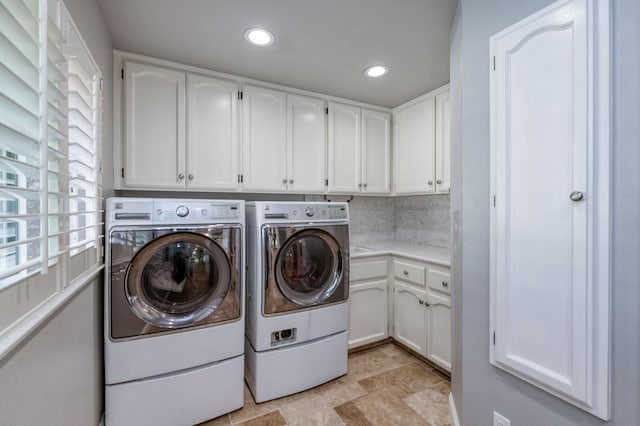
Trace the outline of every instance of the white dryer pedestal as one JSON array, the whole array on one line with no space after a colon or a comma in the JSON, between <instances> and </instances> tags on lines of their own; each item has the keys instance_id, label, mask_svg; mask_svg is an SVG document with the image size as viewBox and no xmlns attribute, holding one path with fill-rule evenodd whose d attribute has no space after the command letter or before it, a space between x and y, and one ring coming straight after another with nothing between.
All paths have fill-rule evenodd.
<instances>
[{"instance_id":1,"label":"white dryer pedestal","mask_svg":"<svg viewBox=\"0 0 640 426\"><path fill-rule=\"evenodd\" d=\"M346 374L348 357L347 340L347 330L329 336L298 344L259 352L255 351L248 339L245 339L245 378L256 402L263 402L300 392L314 387Z\"/></svg>"},{"instance_id":2,"label":"white dryer pedestal","mask_svg":"<svg viewBox=\"0 0 640 426\"><path fill-rule=\"evenodd\" d=\"M105 399L105 422L107 426L133 426L144 425L165 426L193 425L222 415L242 407L244 398L243 371L244 355L230 359L174 373L118 384L106 386Z\"/></svg>"}]
</instances>

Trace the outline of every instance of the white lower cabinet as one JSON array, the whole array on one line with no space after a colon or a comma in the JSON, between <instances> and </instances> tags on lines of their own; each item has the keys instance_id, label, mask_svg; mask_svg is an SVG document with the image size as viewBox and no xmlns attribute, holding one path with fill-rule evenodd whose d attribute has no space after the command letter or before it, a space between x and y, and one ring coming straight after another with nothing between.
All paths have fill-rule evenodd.
<instances>
[{"instance_id":1,"label":"white lower cabinet","mask_svg":"<svg viewBox=\"0 0 640 426\"><path fill-rule=\"evenodd\" d=\"M351 260L350 283L348 338L348 347L353 348L384 339L388 337L387 326L388 285L387 272L387 258L361 258Z\"/></svg>"},{"instance_id":2,"label":"white lower cabinet","mask_svg":"<svg viewBox=\"0 0 640 426\"><path fill-rule=\"evenodd\" d=\"M451 325L450 268L398 256L388 257L364 257L351 260L350 277L349 349L385 339L391 334L394 339L447 371L451 370Z\"/></svg>"}]
</instances>

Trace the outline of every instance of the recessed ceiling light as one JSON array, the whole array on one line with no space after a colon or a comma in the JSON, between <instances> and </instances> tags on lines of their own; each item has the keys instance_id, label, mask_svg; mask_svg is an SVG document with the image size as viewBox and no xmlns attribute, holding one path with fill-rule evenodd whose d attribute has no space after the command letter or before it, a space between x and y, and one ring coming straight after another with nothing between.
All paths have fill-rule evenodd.
<instances>
[{"instance_id":1,"label":"recessed ceiling light","mask_svg":"<svg viewBox=\"0 0 640 426\"><path fill-rule=\"evenodd\" d=\"M369 77L379 77L384 75L388 73L389 69L387 66L381 65L374 65L367 67L364 71L365 75Z\"/></svg>"},{"instance_id":2,"label":"recessed ceiling light","mask_svg":"<svg viewBox=\"0 0 640 426\"><path fill-rule=\"evenodd\" d=\"M262 28L255 28L250 28L245 31L244 36L245 40L251 44L262 47L271 45L274 41L274 34L267 30Z\"/></svg>"}]
</instances>

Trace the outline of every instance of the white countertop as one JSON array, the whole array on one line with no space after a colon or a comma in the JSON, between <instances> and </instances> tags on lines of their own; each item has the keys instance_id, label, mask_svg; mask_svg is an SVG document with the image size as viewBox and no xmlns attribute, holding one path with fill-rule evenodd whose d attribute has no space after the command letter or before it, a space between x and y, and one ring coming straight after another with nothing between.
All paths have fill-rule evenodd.
<instances>
[{"instance_id":1,"label":"white countertop","mask_svg":"<svg viewBox=\"0 0 640 426\"><path fill-rule=\"evenodd\" d=\"M351 258L357 258L381 255L394 255L401 256L424 262L450 267L450 249L413 243L391 240L392 241L364 242L350 241L350 254Z\"/></svg>"}]
</instances>

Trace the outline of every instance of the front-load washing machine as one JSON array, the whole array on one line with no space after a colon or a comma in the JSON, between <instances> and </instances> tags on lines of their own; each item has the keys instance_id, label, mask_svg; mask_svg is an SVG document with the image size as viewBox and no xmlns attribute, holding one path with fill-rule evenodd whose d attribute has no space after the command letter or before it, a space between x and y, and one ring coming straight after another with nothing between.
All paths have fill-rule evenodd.
<instances>
[{"instance_id":1,"label":"front-load washing machine","mask_svg":"<svg viewBox=\"0 0 640 426\"><path fill-rule=\"evenodd\" d=\"M192 425L243 407L244 325L244 201L111 198L106 202L106 252L104 336L105 374L105 421L107 425Z\"/></svg>"},{"instance_id":2,"label":"front-load washing machine","mask_svg":"<svg viewBox=\"0 0 640 426\"><path fill-rule=\"evenodd\" d=\"M306 390L347 373L347 334L349 282L349 243L348 210L346 203L276 202L251 202L246 204L248 248L247 314L245 348L245 378L256 401L261 402Z\"/></svg>"}]
</instances>

